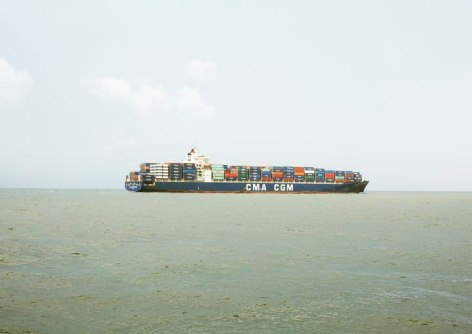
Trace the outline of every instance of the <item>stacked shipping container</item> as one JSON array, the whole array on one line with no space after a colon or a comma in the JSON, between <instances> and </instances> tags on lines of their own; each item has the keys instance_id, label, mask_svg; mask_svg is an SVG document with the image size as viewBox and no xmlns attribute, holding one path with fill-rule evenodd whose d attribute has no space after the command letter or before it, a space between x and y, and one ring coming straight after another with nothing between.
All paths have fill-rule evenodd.
<instances>
[{"instance_id":1,"label":"stacked shipping container","mask_svg":"<svg viewBox=\"0 0 472 334\"><path fill-rule=\"evenodd\" d=\"M294 181L297 182L304 182L305 180L305 169L302 167L294 167Z\"/></svg>"},{"instance_id":2,"label":"stacked shipping container","mask_svg":"<svg viewBox=\"0 0 472 334\"><path fill-rule=\"evenodd\" d=\"M272 180L278 182L279 182L283 181L284 173L283 167L273 167L272 170Z\"/></svg>"},{"instance_id":3,"label":"stacked shipping container","mask_svg":"<svg viewBox=\"0 0 472 334\"><path fill-rule=\"evenodd\" d=\"M345 172L341 171L336 171L335 174L335 182L338 183L344 183L345 179Z\"/></svg>"},{"instance_id":4,"label":"stacked shipping container","mask_svg":"<svg viewBox=\"0 0 472 334\"><path fill-rule=\"evenodd\" d=\"M150 169L149 174L154 175L156 179L169 179L169 163L150 163Z\"/></svg>"},{"instance_id":5,"label":"stacked shipping container","mask_svg":"<svg viewBox=\"0 0 472 334\"><path fill-rule=\"evenodd\" d=\"M130 172L128 176L127 177L127 181L130 182L138 182L142 181L142 175L141 177L142 172Z\"/></svg>"},{"instance_id":6,"label":"stacked shipping container","mask_svg":"<svg viewBox=\"0 0 472 334\"><path fill-rule=\"evenodd\" d=\"M314 182L315 180L315 169L312 167L304 167L304 174L305 182Z\"/></svg>"},{"instance_id":7,"label":"stacked shipping container","mask_svg":"<svg viewBox=\"0 0 472 334\"><path fill-rule=\"evenodd\" d=\"M348 182L352 182L354 179L354 175L352 171L347 171L343 172L345 173L345 181Z\"/></svg>"},{"instance_id":8,"label":"stacked shipping container","mask_svg":"<svg viewBox=\"0 0 472 334\"><path fill-rule=\"evenodd\" d=\"M272 170L270 168L266 167L261 169L261 180L264 181L272 181Z\"/></svg>"},{"instance_id":9,"label":"stacked shipping container","mask_svg":"<svg viewBox=\"0 0 472 334\"><path fill-rule=\"evenodd\" d=\"M239 166L238 169L238 180L241 181L248 181L249 179L249 168L244 166Z\"/></svg>"},{"instance_id":10,"label":"stacked shipping container","mask_svg":"<svg viewBox=\"0 0 472 334\"><path fill-rule=\"evenodd\" d=\"M335 180L335 171L331 170L326 170L325 173L325 182L333 183Z\"/></svg>"},{"instance_id":11,"label":"stacked shipping container","mask_svg":"<svg viewBox=\"0 0 472 334\"><path fill-rule=\"evenodd\" d=\"M169 166L169 175L171 180L181 180L183 177L183 168L182 163L170 163Z\"/></svg>"},{"instance_id":12,"label":"stacked shipping container","mask_svg":"<svg viewBox=\"0 0 472 334\"><path fill-rule=\"evenodd\" d=\"M196 165L193 163L183 163L183 179L186 180L196 180L197 176L197 172Z\"/></svg>"},{"instance_id":13,"label":"stacked shipping container","mask_svg":"<svg viewBox=\"0 0 472 334\"><path fill-rule=\"evenodd\" d=\"M287 166L283 167L283 181L286 182L293 182L294 180L294 167L290 167Z\"/></svg>"},{"instance_id":14,"label":"stacked shipping container","mask_svg":"<svg viewBox=\"0 0 472 334\"><path fill-rule=\"evenodd\" d=\"M315 171L315 181L318 182L325 182L325 171L324 169L316 168Z\"/></svg>"},{"instance_id":15,"label":"stacked shipping container","mask_svg":"<svg viewBox=\"0 0 472 334\"><path fill-rule=\"evenodd\" d=\"M252 181L260 181L261 179L261 175L262 171L260 167L254 167L254 166L249 168L249 179Z\"/></svg>"},{"instance_id":16,"label":"stacked shipping container","mask_svg":"<svg viewBox=\"0 0 472 334\"><path fill-rule=\"evenodd\" d=\"M360 173L358 172L353 172L353 181L357 183L360 182L362 182L362 177Z\"/></svg>"},{"instance_id":17,"label":"stacked shipping container","mask_svg":"<svg viewBox=\"0 0 472 334\"><path fill-rule=\"evenodd\" d=\"M230 167L225 170L225 179L228 181L237 181L238 177L238 168L236 167Z\"/></svg>"},{"instance_id":18,"label":"stacked shipping container","mask_svg":"<svg viewBox=\"0 0 472 334\"><path fill-rule=\"evenodd\" d=\"M362 182L362 176L359 172L326 170L320 168L306 167L277 166L271 167L247 166L232 166L217 164L212 164L203 166L202 173L202 179L206 182L239 181L266 182L309 182L348 183L353 182L358 183ZM197 167L195 163L141 163L139 172L131 172L126 178L131 182L136 182L153 183L157 180L167 180L178 181L185 180L189 181L200 180L197 176Z\"/></svg>"},{"instance_id":19,"label":"stacked shipping container","mask_svg":"<svg viewBox=\"0 0 472 334\"><path fill-rule=\"evenodd\" d=\"M225 174L224 176L225 170L225 169L223 165L217 164L213 164L211 165L212 177L213 181L223 181L225 178Z\"/></svg>"}]
</instances>

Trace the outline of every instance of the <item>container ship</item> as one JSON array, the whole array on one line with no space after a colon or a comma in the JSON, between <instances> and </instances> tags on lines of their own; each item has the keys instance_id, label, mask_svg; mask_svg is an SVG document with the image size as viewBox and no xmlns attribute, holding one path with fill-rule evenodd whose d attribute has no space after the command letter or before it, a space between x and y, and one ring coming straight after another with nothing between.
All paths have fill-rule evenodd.
<instances>
[{"instance_id":1,"label":"container ship","mask_svg":"<svg viewBox=\"0 0 472 334\"><path fill-rule=\"evenodd\" d=\"M208 156L197 153L196 149L191 149L187 156L186 162L180 163L175 162L141 163L139 171L130 172L126 177L125 186L126 190L137 192L179 192L224 193L354 193L363 193L368 183L359 172L347 171L326 170L322 168L285 166L234 166L210 163Z\"/></svg>"}]
</instances>

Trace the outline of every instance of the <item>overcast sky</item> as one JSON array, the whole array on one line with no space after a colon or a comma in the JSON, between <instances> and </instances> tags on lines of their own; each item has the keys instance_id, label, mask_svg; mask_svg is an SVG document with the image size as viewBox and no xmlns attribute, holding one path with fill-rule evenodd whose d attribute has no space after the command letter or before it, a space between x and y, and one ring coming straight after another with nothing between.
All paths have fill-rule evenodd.
<instances>
[{"instance_id":1,"label":"overcast sky","mask_svg":"<svg viewBox=\"0 0 472 334\"><path fill-rule=\"evenodd\" d=\"M359 171L372 182L367 190L472 190L472 1L86 1L14 1L0 2L0 187L105 188L123 188L125 173L137 169L140 162L183 161L189 148L196 147L215 163L271 165L300 165Z\"/></svg>"}]
</instances>

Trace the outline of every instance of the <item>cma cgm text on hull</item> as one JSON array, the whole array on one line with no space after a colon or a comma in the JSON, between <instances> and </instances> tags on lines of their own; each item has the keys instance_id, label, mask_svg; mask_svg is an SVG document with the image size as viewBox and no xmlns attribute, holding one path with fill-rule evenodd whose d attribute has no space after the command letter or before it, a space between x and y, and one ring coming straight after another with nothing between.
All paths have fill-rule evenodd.
<instances>
[{"instance_id":1,"label":"cma cgm text on hull","mask_svg":"<svg viewBox=\"0 0 472 334\"><path fill-rule=\"evenodd\" d=\"M343 193L362 193L369 182L364 180L359 172L326 170L321 168L284 166L233 166L218 164L210 164L207 156L199 154L193 149L187 154L187 161L183 163L141 163L139 171L129 173L126 178L125 187L128 191L143 192L225 192L248 193L328 193L332 192Z\"/></svg>"}]
</instances>

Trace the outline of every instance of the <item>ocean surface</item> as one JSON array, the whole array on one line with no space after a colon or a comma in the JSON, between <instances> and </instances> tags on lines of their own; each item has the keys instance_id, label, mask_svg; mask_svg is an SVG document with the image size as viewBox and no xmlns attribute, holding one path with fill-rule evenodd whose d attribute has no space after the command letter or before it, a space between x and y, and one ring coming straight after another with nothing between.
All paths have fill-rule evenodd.
<instances>
[{"instance_id":1,"label":"ocean surface","mask_svg":"<svg viewBox=\"0 0 472 334\"><path fill-rule=\"evenodd\" d=\"M359 194L295 195L267 194L189 194L129 193L125 191L75 190L4 190L0 191L0 333L328 333L472 333L472 193L370 192Z\"/></svg>"}]
</instances>

